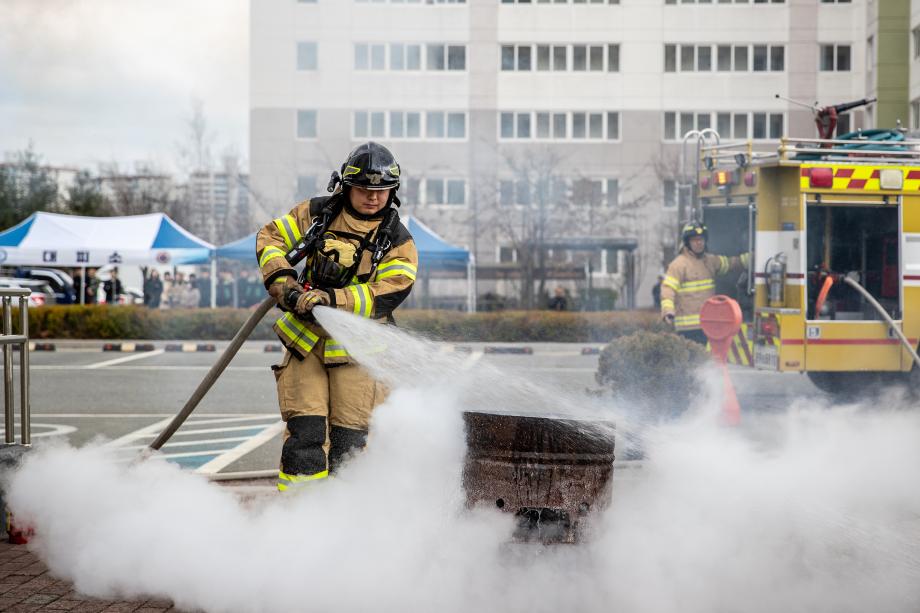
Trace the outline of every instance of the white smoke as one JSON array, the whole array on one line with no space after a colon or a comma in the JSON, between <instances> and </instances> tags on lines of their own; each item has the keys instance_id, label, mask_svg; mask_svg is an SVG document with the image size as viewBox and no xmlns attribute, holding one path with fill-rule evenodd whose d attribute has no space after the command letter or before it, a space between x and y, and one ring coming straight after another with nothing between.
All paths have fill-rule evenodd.
<instances>
[{"instance_id":1,"label":"white smoke","mask_svg":"<svg viewBox=\"0 0 920 613\"><path fill-rule=\"evenodd\" d=\"M375 414L369 447L334 478L298 495L243 505L229 492L157 459L130 466L116 465L100 447L42 449L31 455L9 484L11 508L37 528L32 546L56 575L72 580L81 592L100 597L156 596L172 599L182 608L222 611L648 611L685 613L723 611L917 611L920 606L920 417L909 410L797 406L783 414L748 418L744 429L725 428L706 410L648 432L643 466L614 472L614 504L595 522L593 539L583 545L546 547L508 543L513 521L495 510L467 511L460 477L464 453L462 410L505 407L504 394L519 411L529 395L536 408L571 414L577 399L556 395L535 381L477 365L388 328L325 311L317 315L338 340L361 355L364 346L375 349L364 361L395 390Z\"/></svg>"}]
</instances>

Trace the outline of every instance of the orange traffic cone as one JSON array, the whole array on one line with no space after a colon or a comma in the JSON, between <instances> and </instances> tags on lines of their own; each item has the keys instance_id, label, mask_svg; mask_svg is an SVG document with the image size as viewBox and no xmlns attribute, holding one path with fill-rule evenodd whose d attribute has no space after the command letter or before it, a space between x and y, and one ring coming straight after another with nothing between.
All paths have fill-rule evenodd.
<instances>
[{"instance_id":1,"label":"orange traffic cone","mask_svg":"<svg viewBox=\"0 0 920 613\"><path fill-rule=\"evenodd\" d=\"M740 329L742 317L740 308L736 301L726 296L718 295L711 298L706 302L701 310L701 326L709 341L712 355L719 365L723 378L723 419L727 425L738 425L740 421L740 406L727 367L727 357L735 336Z\"/></svg>"}]
</instances>

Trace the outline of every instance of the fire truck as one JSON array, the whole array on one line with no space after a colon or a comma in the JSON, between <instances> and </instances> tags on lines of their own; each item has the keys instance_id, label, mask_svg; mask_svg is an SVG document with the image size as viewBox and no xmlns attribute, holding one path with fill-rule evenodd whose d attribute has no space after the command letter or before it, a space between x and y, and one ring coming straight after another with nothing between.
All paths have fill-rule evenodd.
<instances>
[{"instance_id":1,"label":"fire truck","mask_svg":"<svg viewBox=\"0 0 920 613\"><path fill-rule=\"evenodd\" d=\"M721 281L716 291L738 299L746 322L729 356L736 363L772 371L806 373L815 385L829 392L846 394L878 382L910 381L920 370L915 364L920 327L920 141L907 141L901 131L870 130L832 138L782 138L776 152L756 152L751 142L720 143L717 135L699 148L698 197L695 213L709 228L709 251L727 255L752 252L750 268L742 277Z\"/></svg>"}]
</instances>

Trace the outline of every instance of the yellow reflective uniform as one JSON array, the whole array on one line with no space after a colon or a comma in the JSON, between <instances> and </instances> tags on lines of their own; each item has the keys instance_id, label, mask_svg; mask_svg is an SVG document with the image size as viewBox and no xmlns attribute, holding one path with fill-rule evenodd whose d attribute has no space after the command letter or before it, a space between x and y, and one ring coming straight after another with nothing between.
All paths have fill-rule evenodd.
<instances>
[{"instance_id":1,"label":"yellow reflective uniform","mask_svg":"<svg viewBox=\"0 0 920 613\"><path fill-rule=\"evenodd\" d=\"M675 328L678 332L700 329L700 311L703 305L715 292L715 277L742 270L746 267L749 254L731 257L706 253L698 257L685 246L671 263L661 284L661 315L675 314Z\"/></svg>"},{"instance_id":2,"label":"yellow reflective uniform","mask_svg":"<svg viewBox=\"0 0 920 613\"><path fill-rule=\"evenodd\" d=\"M287 311L277 319L274 328L286 349L282 363L274 367L282 419L286 422L278 485L279 490L288 491L325 477L350 449L362 446L373 409L384 400L386 392L383 386L371 378L363 368L353 362L345 347L335 341L314 321L306 321ZM359 218L344 207L327 228L340 241L351 243L360 254L355 275L344 288L323 288L330 296L331 306L360 316L385 322L391 319L393 310L408 296L417 274L418 258L415 244L406 230L393 239L394 244L375 269L372 264L372 253L350 235L372 238L382 219ZM284 256L301 239L328 198L318 198L297 205L287 214L266 224L257 235L257 257L266 287L275 281L296 274Z\"/></svg>"}]
</instances>

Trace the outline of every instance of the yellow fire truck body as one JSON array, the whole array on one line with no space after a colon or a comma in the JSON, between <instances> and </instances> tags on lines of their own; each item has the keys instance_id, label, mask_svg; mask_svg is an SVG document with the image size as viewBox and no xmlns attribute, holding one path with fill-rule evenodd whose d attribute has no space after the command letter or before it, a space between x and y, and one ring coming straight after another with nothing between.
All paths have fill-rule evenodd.
<instances>
[{"instance_id":1,"label":"yellow fire truck body","mask_svg":"<svg viewBox=\"0 0 920 613\"><path fill-rule=\"evenodd\" d=\"M703 148L699 179L699 212L709 227L710 251L731 255L748 249L753 252L748 278L736 290L746 316L745 334L733 350L734 361L761 369L785 372L807 372L822 388L833 384L845 372L910 372L913 359L900 342L887 319L900 328L916 350L920 333L920 158L914 144L904 141L852 150L852 142L784 139L776 155L757 155L749 145L727 145ZM889 318L878 312L860 293L841 281L847 275L856 280L881 304Z\"/></svg>"}]
</instances>

